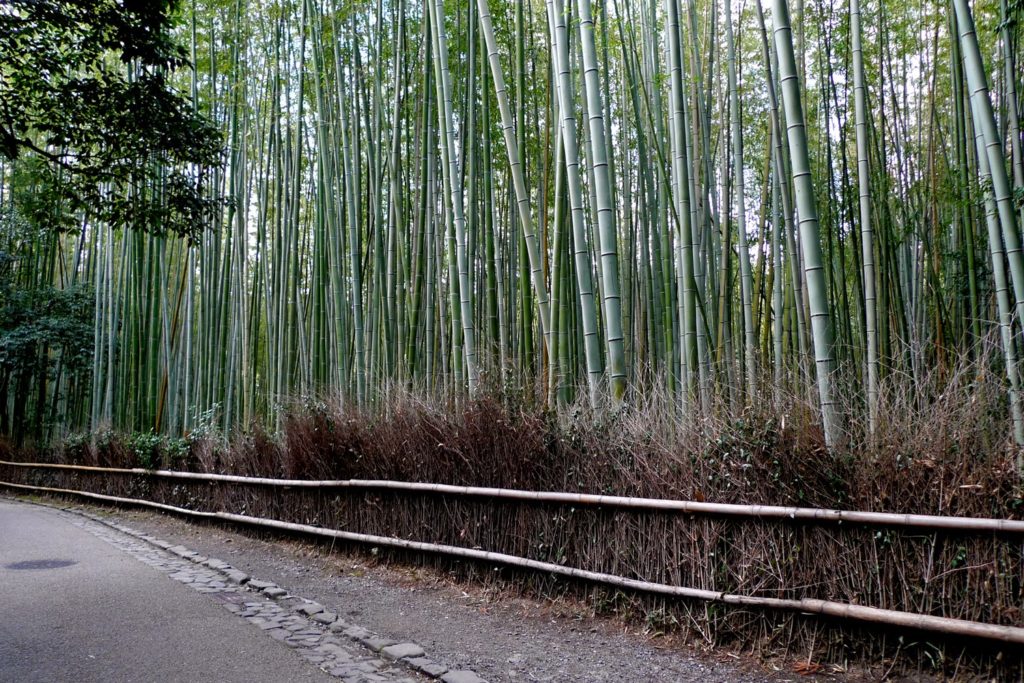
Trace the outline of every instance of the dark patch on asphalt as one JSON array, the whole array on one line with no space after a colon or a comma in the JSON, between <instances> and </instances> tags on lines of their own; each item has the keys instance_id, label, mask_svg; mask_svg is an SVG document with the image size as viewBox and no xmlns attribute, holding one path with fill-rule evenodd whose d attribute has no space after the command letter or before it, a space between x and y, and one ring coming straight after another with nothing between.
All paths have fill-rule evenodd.
<instances>
[{"instance_id":1,"label":"dark patch on asphalt","mask_svg":"<svg viewBox=\"0 0 1024 683\"><path fill-rule=\"evenodd\" d=\"M76 561L61 559L40 559L38 560L31 560L12 563L3 566L10 570L41 570L62 568L77 564Z\"/></svg>"}]
</instances>

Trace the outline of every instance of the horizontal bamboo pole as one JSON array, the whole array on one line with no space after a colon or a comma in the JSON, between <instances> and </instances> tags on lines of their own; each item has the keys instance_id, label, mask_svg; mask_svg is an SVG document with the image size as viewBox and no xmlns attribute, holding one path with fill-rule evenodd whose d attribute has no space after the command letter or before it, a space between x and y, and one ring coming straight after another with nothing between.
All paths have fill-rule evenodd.
<instances>
[{"instance_id":1,"label":"horizontal bamboo pole","mask_svg":"<svg viewBox=\"0 0 1024 683\"><path fill-rule=\"evenodd\" d=\"M111 496L75 490L17 484L0 481L0 485L16 489L78 496L108 502L149 507L178 514L207 519L215 519L378 546L383 546L451 556L533 570L648 593L736 605L823 615L848 620L935 632L953 636L970 637L1024 645L1024 628L999 625L815 599L786 599L739 595L722 592L643 581L495 552L381 536L321 528L307 525L223 512L196 511L146 500Z\"/></svg>"},{"instance_id":2,"label":"horizontal bamboo pole","mask_svg":"<svg viewBox=\"0 0 1024 683\"><path fill-rule=\"evenodd\" d=\"M866 525L1009 534L1024 534L1024 520L893 513L768 505L750 505L559 492L536 491L383 480L295 480L158 470L93 467L43 463L31 463L0 461L0 465L33 468L66 469L92 472L140 475L177 479L297 488L333 488L378 489L497 499L504 499L586 506L595 506L764 519L782 519Z\"/></svg>"}]
</instances>

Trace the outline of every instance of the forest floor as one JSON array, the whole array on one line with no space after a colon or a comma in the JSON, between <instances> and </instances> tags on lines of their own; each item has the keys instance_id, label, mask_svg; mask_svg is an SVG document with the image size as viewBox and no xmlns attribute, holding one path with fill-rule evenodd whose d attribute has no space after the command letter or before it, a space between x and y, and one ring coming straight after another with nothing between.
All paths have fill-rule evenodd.
<instances>
[{"instance_id":1,"label":"forest floor","mask_svg":"<svg viewBox=\"0 0 1024 683\"><path fill-rule=\"evenodd\" d=\"M698 682L864 681L885 678L885 668L853 670L818 666L806 660L762 659L753 654L705 647L631 625L616 617L593 617L593 610L580 601L563 598L553 600L525 597L505 588L455 580L439 570L383 562L370 553L341 552L323 545L206 524L197 525L158 513L86 507L89 511L136 530L225 561L256 578L277 583L292 594L314 600L347 621L389 638L419 643L432 658L451 667L474 671L491 683L529 681L596 683L617 681ZM924 680L916 677L885 680Z\"/></svg>"}]
</instances>

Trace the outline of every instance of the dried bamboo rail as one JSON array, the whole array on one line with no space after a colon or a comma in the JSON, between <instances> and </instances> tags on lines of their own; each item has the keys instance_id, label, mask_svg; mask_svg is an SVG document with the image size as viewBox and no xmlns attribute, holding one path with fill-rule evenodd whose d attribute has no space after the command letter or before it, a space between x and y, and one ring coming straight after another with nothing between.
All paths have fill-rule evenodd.
<instances>
[{"instance_id":1,"label":"dried bamboo rail","mask_svg":"<svg viewBox=\"0 0 1024 683\"><path fill-rule=\"evenodd\" d=\"M500 553L468 548L321 528L307 525L223 512L196 511L141 499L117 497L76 490L18 484L0 481L0 485L16 489L77 496L108 502L147 507L194 517L227 521L354 542L451 556L527 569L654 594L744 606L809 613L856 621L929 631L954 636L969 637L1024 645L1024 627L1006 626L815 599L785 599L731 594L717 591L643 581Z\"/></svg>"},{"instance_id":2,"label":"dried bamboo rail","mask_svg":"<svg viewBox=\"0 0 1024 683\"><path fill-rule=\"evenodd\" d=\"M767 505L751 505L545 491L536 491L383 480L296 480L158 470L95 467L42 463L9 462L0 460L0 465L33 468L57 469L135 475L277 487L377 489L536 502L632 509L763 519L781 519L866 525L1009 534L1024 534L1024 520L894 513Z\"/></svg>"}]
</instances>

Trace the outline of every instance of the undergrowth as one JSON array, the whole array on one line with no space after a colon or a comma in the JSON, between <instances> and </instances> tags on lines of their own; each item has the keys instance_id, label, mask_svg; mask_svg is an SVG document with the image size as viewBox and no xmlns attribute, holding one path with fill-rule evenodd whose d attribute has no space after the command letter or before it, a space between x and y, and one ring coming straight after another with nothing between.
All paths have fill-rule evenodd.
<instances>
[{"instance_id":1,"label":"undergrowth","mask_svg":"<svg viewBox=\"0 0 1024 683\"><path fill-rule=\"evenodd\" d=\"M660 392L641 402L595 412L581 403L551 411L538 400L510 399L493 392L469 401L392 389L367 408L327 398L295 401L287 409L277 435L256 424L225 437L207 430L176 438L150 433L119 434L108 430L70 437L51 448L26 448L23 454L41 461L102 466L157 468L291 478L335 479L362 478L761 504L781 504L912 513L1014 517L1023 514L1024 490L1014 465L1021 452L1013 443L1001 380L974 363L962 363L956 372L931 377L911 391L897 379L882 385L877 429L872 436L861 421L849 420L844 441L831 451L825 448L817 412L804 395L767 390L750 406L741 408L719 399L708 414L683 416L678 404Z\"/></svg>"}]
</instances>

